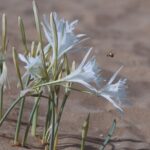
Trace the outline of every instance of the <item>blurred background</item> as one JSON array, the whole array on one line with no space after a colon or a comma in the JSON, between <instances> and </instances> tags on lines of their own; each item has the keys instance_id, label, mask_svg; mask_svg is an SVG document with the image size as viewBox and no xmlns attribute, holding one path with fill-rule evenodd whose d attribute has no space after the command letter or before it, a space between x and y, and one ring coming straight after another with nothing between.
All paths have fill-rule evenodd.
<instances>
[{"instance_id":1,"label":"blurred background","mask_svg":"<svg viewBox=\"0 0 150 150\"><path fill-rule=\"evenodd\" d=\"M124 108L124 115L122 116L118 113L112 105L102 99L95 98L77 93L74 92L68 101L61 124L60 133L60 149L79 149L79 141L77 137L81 132L81 126L88 113L91 112L91 118L89 132L89 140L87 144L87 149L93 150L98 148L99 139L105 137L113 119L117 119L117 128L110 145L106 149L125 150L150 150L150 69L150 0L78 0L36 0L39 8L41 21L43 13L48 15L51 11L56 11L60 17L72 21L78 19L79 23L77 28L77 32L84 33L89 37L89 40L83 43L83 47L93 47L96 58L98 63L104 71L102 74L106 75L106 77L110 77L121 65L125 65L123 69L120 73L120 77L128 79L128 97L132 104L133 105ZM8 90L6 98L14 98L17 91L15 86L17 81L14 66L13 68L12 52L11 47L15 46L20 53L22 51L21 38L19 34L17 19L19 15L23 18L27 34L29 45L31 41L37 39L37 34L36 34L32 8L32 0L0 0L0 14L2 15L3 12L7 14L8 22L8 27L9 49L7 57L8 61L9 72L8 76L12 89ZM70 58L72 58L81 61L85 53L84 52L80 54L76 53L70 54ZM44 113L41 112L41 116L39 119L39 126L42 122ZM114 58L106 56L110 52L114 54ZM7 100L5 106L9 106L11 100ZM26 110L32 108L27 106ZM43 109L44 107L44 101L43 103Z\"/></svg>"}]
</instances>

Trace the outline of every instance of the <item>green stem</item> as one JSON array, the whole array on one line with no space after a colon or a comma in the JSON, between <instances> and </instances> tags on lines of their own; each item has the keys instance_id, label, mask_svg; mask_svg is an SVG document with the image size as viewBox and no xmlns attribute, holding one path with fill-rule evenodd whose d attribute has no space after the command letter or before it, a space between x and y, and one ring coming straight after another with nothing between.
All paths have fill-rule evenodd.
<instances>
[{"instance_id":1,"label":"green stem","mask_svg":"<svg viewBox=\"0 0 150 150\"><path fill-rule=\"evenodd\" d=\"M18 24L21 34L22 42L25 50L25 54L28 55L29 51L27 47L27 43L25 29L24 24L22 19L19 15L18 20Z\"/></svg>"},{"instance_id":2,"label":"green stem","mask_svg":"<svg viewBox=\"0 0 150 150\"><path fill-rule=\"evenodd\" d=\"M2 49L4 53L7 49L7 21L6 16L4 13L2 16Z\"/></svg>"},{"instance_id":3,"label":"green stem","mask_svg":"<svg viewBox=\"0 0 150 150\"><path fill-rule=\"evenodd\" d=\"M58 52L58 41L57 28L53 14L53 12L50 16L50 24L52 29L52 33L54 38L54 48L53 46L54 50L53 48L54 52L54 73L53 71L54 75L54 79L56 76L57 66Z\"/></svg>"},{"instance_id":4,"label":"green stem","mask_svg":"<svg viewBox=\"0 0 150 150\"><path fill-rule=\"evenodd\" d=\"M50 136L51 125L50 125L45 134L45 138L47 142Z\"/></svg>"},{"instance_id":5,"label":"green stem","mask_svg":"<svg viewBox=\"0 0 150 150\"><path fill-rule=\"evenodd\" d=\"M49 149L50 150L54 150L54 145L55 137L54 139L55 129L55 109L54 98L52 101L52 129L50 141L49 144L50 142Z\"/></svg>"},{"instance_id":6,"label":"green stem","mask_svg":"<svg viewBox=\"0 0 150 150\"><path fill-rule=\"evenodd\" d=\"M40 96L39 94L39 97L37 97L36 101L32 110L31 114L30 115L29 122L26 128L23 140L22 145L23 147L25 145L27 138L30 127L31 123L33 120L33 118L37 109L38 105L39 107Z\"/></svg>"},{"instance_id":7,"label":"green stem","mask_svg":"<svg viewBox=\"0 0 150 150\"><path fill-rule=\"evenodd\" d=\"M50 85L59 83L64 82L66 81L59 79L61 80L56 80L45 83L37 85L33 87L35 89L42 86Z\"/></svg>"},{"instance_id":8,"label":"green stem","mask_svg":"<svg viewBox=\"0 0 150 150\"><path fill-rule=\"evenodd\" d=\"M20 107L19 114L17 121L15 134L14 141L14 145L18 144L19 140L19 134L21 123L21 121L23 113L24 105L25 101L25 97L23 97L21 103Z\"/></svg>"},{"instance_id":9,"label":"green stem","mask_svg":"<svg viewBox=\"0 0 150 150\"><path fill-rule=\"evenodd\" d=\"M82 134L81 138L82 136L81 142L81 146L80 150L84 150L85 148L85 142L86 140L89 127L89 123L90 115L89 113L85 121L84 122L84 123L82 127Z\"/></svg>"},{"instance_id":10,"label":"green stem","mask_svg":"<svg viewBox=\"0 0 150 150\"><path fill-rule=\"evenodd\" d=\"M19 139L19 135L21 123L21 121L23 114L25 99L25 97L23 97L21 102L20 107L19 113L17 121L15 134L14 141L14 145L18 144L16 145L18 145ZM30 76L29 76L25 84L25 87L29 84ZM23 90L23 85L22 88Z\"/></svg>"},{"instance_id":11,"label":"green stem","mask_svg":"<svg viewBox=\"0 0 150 150\"><path fill-rule=\"evenodd\" d=\"M106 146L109 142L116 128L116 120L114 120L111 127L108 132L108 134L105 139L103 143L100 147L99 150L104 150Z\"/></svg>"},{"instance_id":12,"label":"green stem","mask_svg":"<svg viewBox=\"0 0 150 150\"><path fill-rule=\"evenodd\" d=\"M46 77L47 78L49 79L49 77L48 73L46 69L46 64L45 57L43 49L43 44L42 33L41 29L39 16L38 13L38 9L37 5L35 1L33 1L33 9L35 21L37 33L38 33L38 37L40 42L40 44L42 55L42 59L44 70Z\"/></svg>"},{"instance_id":13,"label":"green stem","mask_svg":"<svg viewBox=\"0 0 150 150\"><path fill-rule=\"evenodd\" d=\"M3 112L3 91L4 93L3 89L3 85L0 85L0 120L2 118ZM4 67L3 69L3 64L4 63L0 64L0 73L2 76L2 74Z\"/></svg>"},{"instance_id":14,"label":"green stem","mask_svg":"<svg viewBox=\"0 0 150 150\"><path fill-rule=\"evenodd\" d=\"M0 87L0 120L2 118L3 114L3 91L4 93L3 89L3 85L1 86Z\"/></svg>"},{"instance_id":15,"label":"green stem","mask_svg":"<svg viewBox=\"0 0 150 150\"><path fill-rule=\"evenodd\" d=\"M41 28L40 23L38 12L38 8L37 5L35 1L33 1L32 5L33 3L33 9L35 21L36 29L38 33L38 37L41 44L42 50L43 48L43 42L41 29L40 26Z\"/></svg>"},{"instance_id":16,"label":"green stem","mask_svg":"<svg viewBox=\"0 0 150 150\"><path fill-rule=\"evenodd\" d=\"M46 118L44 129L43 136L43 140L42 138L43 142L43 143L47 143L47 139L46 141L47 137L46 139L47 135L46 137L47 130L50 125L51 115L51 101L49 98L48 103L48 108Z\"/></svg>"},{"instance_id":17,"label":"green stem","mask_svg":"<svg viewBox=\"0 0 150 150\"><path fill-rule=\"evenodd\" d=\"M5 120L8 115L15 106L16 104L22 100L22 97L18 97L12 104L3 116L1 120L0 121L0 127Z\"/></svg>"},{"instance_id":18,"label":"green stem","mask_svg":"<svg viewBox=\"0 0 150 150\"><path fill-rule=\"evenodd\" d=\"M55 134L55 138L57 136L58 128L60 123L61 117L64 109L65 103L66 105L66 100L67 100L69 96L69 92L65 93L62 104L61 105L61 106L58 116L57 120Z\"/></svg>"},{"instance_id":19,"label":"green stem","mask_svg":"<svg viewBox=\"0 0 150 150\"><path fill-rule=\"evenodd\" d=\"M38 105L37 102L38 100L39 102L39 98L36 98L34 104L35 102L35 105L37 104L37 107L36 107L32 118L33 118L32 121L32 125L31 132L32 136L36 136L36 133L37 121L38 116L39 104Z\"/></svg>"}]
</instances>

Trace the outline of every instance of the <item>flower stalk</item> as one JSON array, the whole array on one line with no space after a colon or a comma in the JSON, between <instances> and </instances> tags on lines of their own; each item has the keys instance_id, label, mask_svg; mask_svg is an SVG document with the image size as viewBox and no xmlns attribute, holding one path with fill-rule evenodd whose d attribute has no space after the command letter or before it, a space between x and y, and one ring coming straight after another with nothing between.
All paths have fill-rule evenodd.
<instances>
[{"instance_id":1,"label":"flower stalk","mask_svg":"<svg viewBox=\"0 0 150 150\"><path fill-rule=\"evenodd\" d=\"M84 150L85 148L85 142L86 140L89 127L90 114L89 113L82 127L82 131L81 140L81 146L80 150Z\"/></svg>"},{"instance_id":2,"label":"flower stalk","mask_svg":"<svg viewBox=\"0 0 150 150\"><path fill-rule=\"evenodd\" d=\"M30 127L31 124L35 114L35 111L38 109L36 108L40 106L39 105L40 97L42 93L40 93L39 98L38 96L34 105L31 113L29 119L28 124L26 128L23 140L22 145L23 146L25 146L28 135L28 134ZM31 127L35 127L35 128L31 130L34 130L30 133L34 134L35 134L36 126L36 124ZM33 123L34 123L34 122L33 121ZM33 132L34 133L32 133L32 132Z\"/></svg>"},{"instance_id":3,"label":"flower stalk","mask_svg":"<svg viewBox=\"0 0 150 150\"><path fill-rule=\"evenodd\" d=\"M57 69L57 65L58 51L58 40L57 31L56 24L54 18L53 13L51 13L50 18L51 27L53 32L52 32L54 39L54 44L53 48L54 54L54 77L55 79Z\"/></svg>"},{"instance_id":4,"label":"flower stalk","mask_svg":"<svg viewBox=\"0 0 150 150\"><path fill-rule=\"evenodd\" d=\"M32 123L31 134L32 136L36 136L36 131L38 116L39 107L39 103L38 103L40 98L38 96L36 99L35 97L34 105L36 106L34 112L33 111Z\"/></svg>"},{"instance_id":5,"label":"flower stalk","mask_svg":"<svg viewBox=\"0 0 150 150\"><path fill-rule=\"evenodd\" d=\"M26 35L25 30L24 24L22 19L19 15L18 20L18 24L20 31L23 45L25 50L25 54L28 55L29 51L27 45Z\"/></svg>"},{"instance_id":6,"label":"flower stalk","mask_svg":"<svg viewBox=\"0 0 150 150\"><path fill-rule=\"evenodd\" d=\"M5 57L7 48L7 21L6 16L4 13L2 16L2 48L0 50L0 74L1 78L0 89L0 119L2 118L3 114L3 102L4 88L4 84L7 77L7 69L5 61ZM6 71L6 74L4 74L4 71Z\"/></svg>"},{"instance_id":7,"label":"flower stalk","mask_svg":"<svg viewBox=\"0 0 150 150\"><path fill-rule=\"evenodd\" d=\"M0 86L0 120L2 118L3 114L3 96L4 90L3 86L4 85Z\"/></svg>"},{"instance_id":8,"label":"flower stalk","mask_svg":"<svg viewBox=\"0 0 150 150\"><path fill-rule=\"evenodd\" d=\"M16 145L20 144L19 141L19 135L21 123L22 118L23 114L25 99L25 97L23 97L21 102L20 107L18 118L16 126L16 130L14 140L14 145ZM15 48L13 48L13 58L16 69L17 74L19 79L21 90L24 90L24 86L22 81L20 70L18 60L18 55ZM30 76L26 82L26 85L25 86L27 86L29 82L30 78Z\"/></svg>"}]
</instances>

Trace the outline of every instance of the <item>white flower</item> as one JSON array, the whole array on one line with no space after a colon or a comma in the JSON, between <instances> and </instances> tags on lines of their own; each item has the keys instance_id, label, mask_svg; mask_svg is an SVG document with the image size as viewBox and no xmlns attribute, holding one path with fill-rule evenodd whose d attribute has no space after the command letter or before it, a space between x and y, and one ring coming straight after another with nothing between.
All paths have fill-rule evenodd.
<instances>
[{"instance_id":1,"label":"white flower","mask_svg":"<svg viewBox=\"0 0 150 150\"><path fill-rule=\"evenodd\" d=\"M0 52L0 86L2 86L6 84L7 78L7 68L5 60L5 54L2 52Z\"/></svg>"},{"instance_id":2,"label":"white flower","mask_svg":"<svg viewBox=\"0 0 150 150\"><path fill-rule=\"evenodd\" d=\"M122 68L121 66L116 72L110 79L106 85L105 84L104 88L98 91L97 90L97 95L100 96L104 97L105 98L110 102L118 109L122 112L123 112L123 108L122 110L121 106L126 100L127 102L126 91L126 79L120 79L115 83L112 82L115 80L115 79L117 75Z\"/></svg>"},{"instance_id":3,"label":"white flower","mask_svg":"<svg viewBox=\"0 0 150 150\"><path fill-rule=\"evenodd\" d=\"M7 79L7 67L5 62L3 62L2 65L2 71L0 75L0 86L2 86L6 83Z\"/></svg>"},{"instance_id":4,"label":"white flower","mask_svg":"<svg viewBox=\"0 0 150 150\"><path fill-rule=\"evenodd\" d=\"M56 26L58 42L58 58L59 58L65 53L69 51L76 45L81 42L81 39L86 35L82 34L75 35L74 32L73 32L78 21L76 20L70 23L67 21L65 21L62 19L59 20L56 13L51 13L51 15L53 15ZM44 18L44 22L42 22L42 24L44 31L46 37L48 41L51 45L54 51L54 47L55 38L53 34L52 28L49 22L49 21L45 15ZM53 60L54 58L54 52L53 53Z\"/></svg>"},{"instance_id":5,"label":"white flower","mask_svg":"<svg viewBox=\"0 0 150 150\"><path fill-rule=\"evenodd\" d=\"M33 57L25 56L21 54L19 54L19 57L22 62L26 63L26 66L25 67L27 71L25 74L25 76L28 74L30 74L32 78L42 78L46 77L44 75L44 70L41 57L39 56Z\"/></svg>"},{"instance_id":6,"label":"white flower","mask_svg":"<svg viewBox=\"0 0 150 150\"><path fill-rule=\"evenodd\" d=\"M94 57L93 57L89 60L87 62L87 59L89 55L90 54L92 49L89 49L89 50L85 56L83 60L76 70L74 71L63 79L62 80L66 81L79 83L86 87L90 89L93 89L92 85L89 83L95 83L95 84L99 83L101 79L99 75L100 70L96 63L96 61Z\"/></svg>"}]
</instances>

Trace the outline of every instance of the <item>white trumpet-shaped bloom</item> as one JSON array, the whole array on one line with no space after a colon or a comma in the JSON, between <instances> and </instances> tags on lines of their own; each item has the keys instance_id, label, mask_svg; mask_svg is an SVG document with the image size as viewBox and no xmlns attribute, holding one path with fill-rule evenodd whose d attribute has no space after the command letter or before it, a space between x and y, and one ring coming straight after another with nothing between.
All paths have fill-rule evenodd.
<instances>
[{"instance_id":1,"label":"white trumpet-shaped bloom","mask_svg":"<svg viewBox=\"0 0 150 150\"><path fill-rule=\"evenodd\" d=\"M26 66L25 67L27 71L25 74L26 76L27 74L31 75L32 78L44 78L44 70L41 57L39 56L33 57L25 56L21 54L19 54L19 57L22 62L26 63Z\"/></svg>"},{"instance_id":2,"label":"white trumpet-shaped bloom","mask_svg":"<svg viewBox=\"0 0 150 150\"><path fill-rule=\"evenodd\" d=\"M7 78L7 69L5 57L5 55L1 50L0 55L0 86L2 86L6 84Z\"/></svg>"},{"instance_id":3,"label":"white trumpet-shaped bloom","mask_svg":"<svg viewBox=\"0 0 150 150\"><path fill-rule=\"evenodd\" d=\"M58 58L59 58L65 53L71 50L74 46L78 44L85 35L83 34L81 34L75 35L74 32L73 32L78 21L76 20L70 23L67 21L58 18L56 13L52 13L51 15L53 15L55 24L56 25L58 45ZM55 38L53 32L54 32L52 27L49 22L49 20L45 15L44 17L44 22L43 20L42 24L44 31L46 37L48 41L51 45L54 51L55 40ZM53 53L53 60L54 58L54 52Z\"/></svg>"},{"instance_id":4,"label":"white trumpet-shaped bloom","mask_svg":"<svg viewBox=\"0 0 150 150\"><path fill-rule=\"evenodd\" d=\"M127 100L126 95L126 79L120 79L115 83L113 83L120 70L123 68L121 66L116 72L110 79L108 82L104 87L104 88L98 91L97 90L97 95L100 96L104 97L105 98L110 102L118 109L121 111L123 111L123 109L121 107L122 103L123 103Z\"/></svg>"},{"instance_id":5,"label":"white trumpet-shaped bloom","mask_svg":"<svg viewBox=\"0 0 150 150\"><path fill-rule=\"evenodd\" d=\"M5 62L2 63L2 68L0 76L0 86L2 86L6 83L7 79L7 67Z\"/></svg>"},{"instance_id":6,"label":"white trumpet-shaped bloom","mask_svg":"<svg viewBox=\"0 0 150 150\"><path fill-rule=\"evenodd\" d=\"M94 83L96 84L101 81L99 80L101 79L99 75L100 70L96 63L96 61L94 57L93 57L87 61L88 57L91 52L92 49L89 49L89 50L83 59L83 60L76 70L74 71L63 79L64 80L66 81L79 83L86 87L90 89L93 89L92 85L89 83Z\"/></svg>"}]
</instances>

